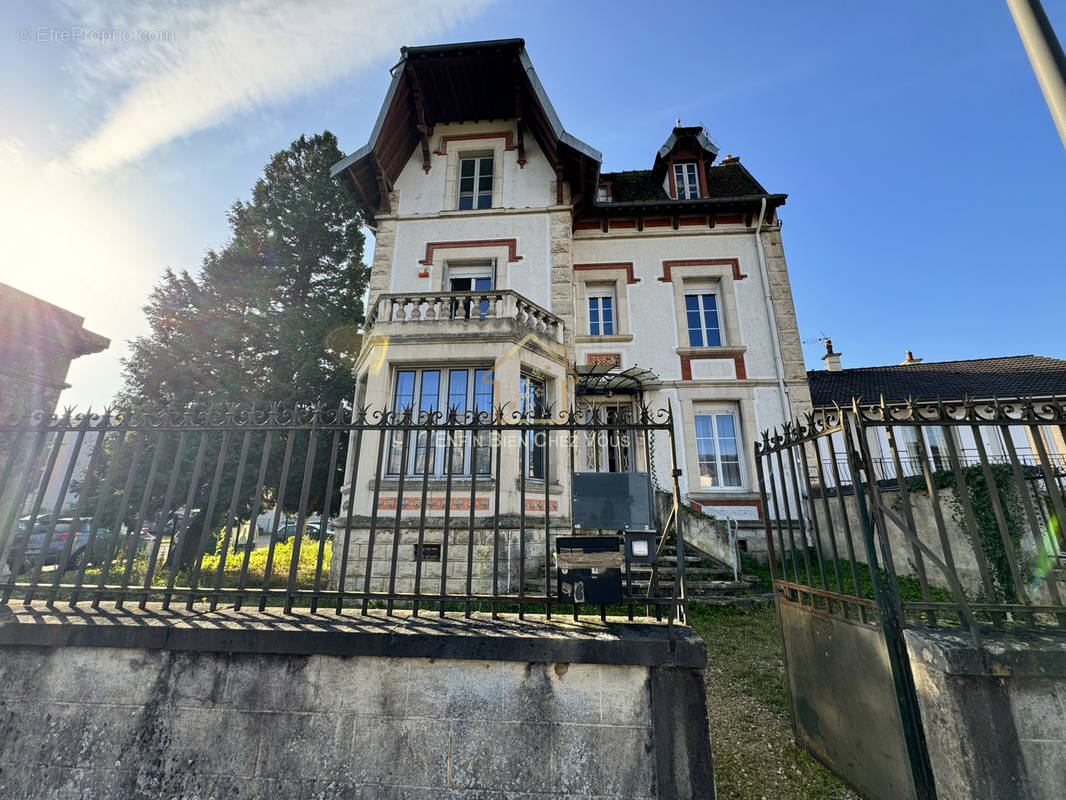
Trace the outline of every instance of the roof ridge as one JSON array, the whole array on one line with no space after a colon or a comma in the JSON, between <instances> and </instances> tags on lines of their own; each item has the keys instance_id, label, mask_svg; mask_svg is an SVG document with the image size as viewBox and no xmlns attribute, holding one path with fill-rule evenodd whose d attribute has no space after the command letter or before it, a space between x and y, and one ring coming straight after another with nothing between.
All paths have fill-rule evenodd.
<instances>
[{"instance_id":1,"label":"roof ridge","mask_svg":"<svg viewBox=\"0 0 1066 800\"><path fill-rule=\"evenodd\" d=\"M944 361L924 361L913 364L892 364L845 368L838 371L830 371L823 369L807 370L808 374L837 374L841 372L856 372L861 371L905 368L912 368L952 364L959 364L979 362L1002 361L1030 358L1036 358L1059 362L1066 364L1066 359L1059 359L1054 357L1031 354L1020 354L1020 355L948 360Z\"/></svg>"}]
</instances>

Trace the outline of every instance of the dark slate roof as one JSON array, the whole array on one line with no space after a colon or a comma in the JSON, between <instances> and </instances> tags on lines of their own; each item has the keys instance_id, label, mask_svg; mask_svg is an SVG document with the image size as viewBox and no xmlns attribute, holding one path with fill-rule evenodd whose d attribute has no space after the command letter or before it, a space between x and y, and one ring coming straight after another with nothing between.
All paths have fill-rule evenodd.
<instances>
[{"instance_id":1,"label":"dark slate roof","mask_svg":"<svg viewBox=\"0 0 1066 800\"><path fill-rule=\"evenodd\" d=\"M665 201L670 199L663 189L661 178L657 180L653 170L632 170L617 172L601 173L600 181L611 183L611 204L637 202L650 202ZM708 198L712 199L756 196L768 194L758 181L737 161L711 167L707 170Z\"/></svg>"},{"instance_id":2,"label":"dark slate roof","mask_svg":"<svg viewBox=\"0 0 1066 800\"><path fill-rule=\"evenodd\" d=\"M631 170L609 173L601 173L600 178L601 183L611 182L611 203L628 202L643 202L669 199L661 184L654 179L653 170Z\"/></svg>"},{"instance_id":3,"label":"dark slate roof","mask_svg":"<svg viewBox=\"0 0 1066 800\"><path fill-rule=\"evenodd\" d=\"M978 399L1066 396L1066 361L1036 355L1022 355L1006 357L847 369L835 372L824 370L812 370L807 373L813 403L816 407L837 404L850 404L855 396L876 403L882 397L889 402L906 401L909 397L918 400L960 400L967 397Z\"/></svg>"}]
</instances>

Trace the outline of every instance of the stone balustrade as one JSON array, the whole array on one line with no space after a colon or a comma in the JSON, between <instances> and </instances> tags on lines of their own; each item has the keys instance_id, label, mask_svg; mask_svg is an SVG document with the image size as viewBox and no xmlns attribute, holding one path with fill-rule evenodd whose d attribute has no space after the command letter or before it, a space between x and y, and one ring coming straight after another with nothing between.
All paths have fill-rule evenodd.
<instances>
[{"instance_id":1,"label":"stone balustrade","mask_svg":"<svg viewBox=\"0 0 1066 800\"><path fill-rule=\"evenodd\" d=\"M372 332L375 326L383 323L418 324L441 322L465 322L474 325L492 320L510 320L517 326L531 331L552 342L563 342L563 324L560 318L511 290L491 290L485 291L422 293L395 293L378 295L365 324L366 333Z\"/></svg>"}]
</instances>

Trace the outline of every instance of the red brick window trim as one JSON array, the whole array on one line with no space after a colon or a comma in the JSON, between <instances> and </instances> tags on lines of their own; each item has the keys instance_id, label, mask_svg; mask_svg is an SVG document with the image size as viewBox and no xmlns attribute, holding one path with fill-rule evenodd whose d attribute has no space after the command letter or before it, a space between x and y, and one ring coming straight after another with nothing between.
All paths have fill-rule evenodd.
<instances>
[{"instance_id":1,"label":"red brick window trim","mask_svg":"<svg viewBox=\"0 0 1066 800\"><path fill-rule=\"evenodd\" d=\"M505 139L505 150L510 151L515 149L512 132L506 131L475 134L451 135L441 136L435 155L447 155L447 145L452 142L478 141L483 140L501 138Z\"/></svg>"},{"instance_id":2,"label":"red brick window trim","mask_svg":"<svg viewBox=\"0 0 1066 800\"><path fill-rule=\"evenodd\" d=\"M632 262L605 262L603 263L590 263L574 264L572 268L576 271L591 271L621 269L626 269L626 279L628 284L640 283L640 279L635 277L634 272L634 266Z\"/></svg>"},{"instance_id":3,"label":"red brick window trim","mask_svg":"<svg viewBox=\"0 0 1066 800\"><path fill-rule=\"evenodd\" d=\"M517 254L517 239L477 240L427 242L425 256L419 263L427 266L433 264L435 251L439 249L484 248L506 246L508 250L508 262L519 262L523 257Z\"/></svg>"},{"instance_id":4,"label":"red brick window trim","mask_svg":"<svg viewBox=\"0 0 1066 800\"><path fill-rule=\"evenodd\" d=\"M696 354L680 355L681 376L683 380L692 380L691 363L692 360L720 359L733 359L737 379L747 379L746 366L743 354L725 353L700 353Z\"/></svg>"},{"instance_id":5,"label":"red brick window trim","mask_svg":"<svg viewBox=\"0 0 1066 800\"><path fill-rule=\"evenodd\" d=\"M715 259L663 260L663 276L659 278L659 282L672 282L672 276L671 272L673 268L693 266L731 266L734 280L740 280L749 276L740 272L738 259L732 258L718 258Z\"/></svg>"}]
</instances>

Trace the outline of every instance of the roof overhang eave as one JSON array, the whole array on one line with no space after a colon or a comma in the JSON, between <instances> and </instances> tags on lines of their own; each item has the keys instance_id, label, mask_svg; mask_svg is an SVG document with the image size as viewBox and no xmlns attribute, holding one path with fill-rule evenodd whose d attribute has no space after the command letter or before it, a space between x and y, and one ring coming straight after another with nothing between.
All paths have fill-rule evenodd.
<instances>
[{"instance_id":1,"label":"roof overhang eave","mask_svg":"<svg viewBox=\"0 0 1066 800\"><path fill-rule=\"evenodd\" d=\"M668 199L645 201L635 201L615 203L596 203L588 210L598 212L609 212L613 210L632 211L642 209L665 210L699 209L713 206L759 204L765 197L768 207L776 207L784 205L788 194L757 194L753 195L734 196L721 198L704 198L696 200L684 200Z\"/></svg>"}]
</instances>

